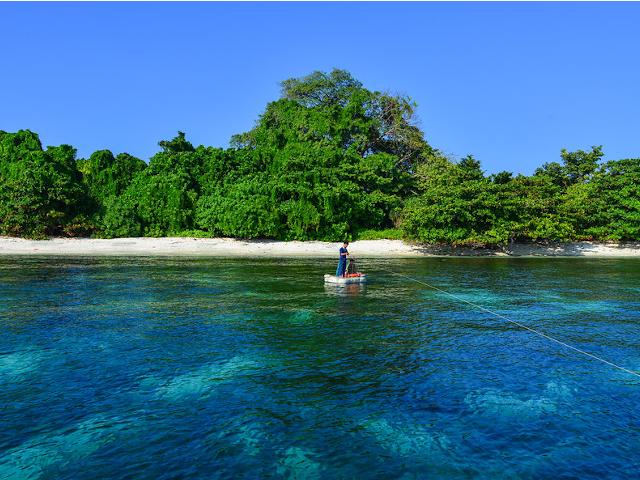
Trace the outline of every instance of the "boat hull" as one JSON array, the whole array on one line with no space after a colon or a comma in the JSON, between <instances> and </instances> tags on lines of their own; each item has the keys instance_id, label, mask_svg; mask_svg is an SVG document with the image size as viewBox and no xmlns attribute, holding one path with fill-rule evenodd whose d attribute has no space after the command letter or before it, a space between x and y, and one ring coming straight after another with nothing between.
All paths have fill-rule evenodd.
<instances>
[{"instance_id":1,"label":"boat hull","mask_svg":"<svg viewBox=\"0 0 640 480\"><path fill-rule=\"evenodd\" d=\"M362 283L366 283L367 279L367 275L363 274L357 277L340 277L333 275L325 274L324 279L325 283L328 283L341 285Z\"/></svg>"}]
</instances>

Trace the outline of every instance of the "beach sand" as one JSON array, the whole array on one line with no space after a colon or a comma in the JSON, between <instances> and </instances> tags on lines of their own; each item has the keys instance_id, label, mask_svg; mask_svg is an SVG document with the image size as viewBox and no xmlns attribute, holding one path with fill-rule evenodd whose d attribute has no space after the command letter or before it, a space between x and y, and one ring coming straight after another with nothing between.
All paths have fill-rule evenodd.
<instances>
[{"instance_id":1,"label":"beach sand","mask_svg":"<svg viewBox=\"0 0 640 480\"><path fill-rule=\"evenodd\" d=\"M192 238L188 237L96 239L55 238L47 240L30 240L8 237L0 237L0 255L104 256L201 256L244 257L336 257L340 242L300 241L240 240L225 238ZM640 257L640 242L619 244L612 243L578 242L566 244L550 244L546 245L514 244L508 253L499 250L441 247L412 244L398 240L362 240L352 242L348 250L356 257L381 257L404 258L432 256L531 256Z\"/></svg>"}]
</instances>

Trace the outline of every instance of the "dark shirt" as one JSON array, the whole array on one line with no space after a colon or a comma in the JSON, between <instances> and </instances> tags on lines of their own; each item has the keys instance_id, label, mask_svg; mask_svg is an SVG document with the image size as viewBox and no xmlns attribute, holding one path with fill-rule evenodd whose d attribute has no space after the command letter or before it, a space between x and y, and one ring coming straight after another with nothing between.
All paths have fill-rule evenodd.
<instances>
[{"instance_id":1,"label":"dark shirt","mask_svg":"<svg viewBox=\"0 0 640 480\"><path fill-rule=\"evenodd\" d=\"M343 247L341 247L340 250L340 262L346 262L346 254L348 254L348 252L347 248Z\"/></svg>"}]
</instances>

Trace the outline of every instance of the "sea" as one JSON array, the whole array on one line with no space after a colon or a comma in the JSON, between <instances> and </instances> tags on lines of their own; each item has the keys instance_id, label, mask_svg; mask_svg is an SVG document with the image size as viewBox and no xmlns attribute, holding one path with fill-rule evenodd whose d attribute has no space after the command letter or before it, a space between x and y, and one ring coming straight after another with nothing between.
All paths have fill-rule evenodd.
<instances>
[{"instance_id":1,"label":"sea","mask_svg":"<svg viewBox=\"0 0 640 480\"><path fill-rule=\"evenodd\" d=\"M245 479L631 479L640 477L640 374L640 317L640 259L548 258L476 258L360 259L359 266L370 277L367 285L324 285L323 274L335 272L335 262L329 259L0 257L0 479Z\"/></svg>"}]
</instances>

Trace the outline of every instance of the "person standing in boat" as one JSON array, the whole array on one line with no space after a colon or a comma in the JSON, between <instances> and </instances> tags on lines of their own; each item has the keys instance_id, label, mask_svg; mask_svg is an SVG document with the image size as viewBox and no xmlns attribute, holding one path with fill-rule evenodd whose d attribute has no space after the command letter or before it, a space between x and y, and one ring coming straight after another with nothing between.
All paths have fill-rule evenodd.
<instances>
[{"instance_id":1,"label":"person standing in boat","mask_svg":"<svg viewBox=\"0 0 640 480\"><path fill-rule=\"evenodd\" d=\"M348 248L349 242L345 241L339 251L340 252L339 263L336 272L336 276L340 277L345 276L346 271L347 259L349 255Z\"/></svg>"}]
</instances>

